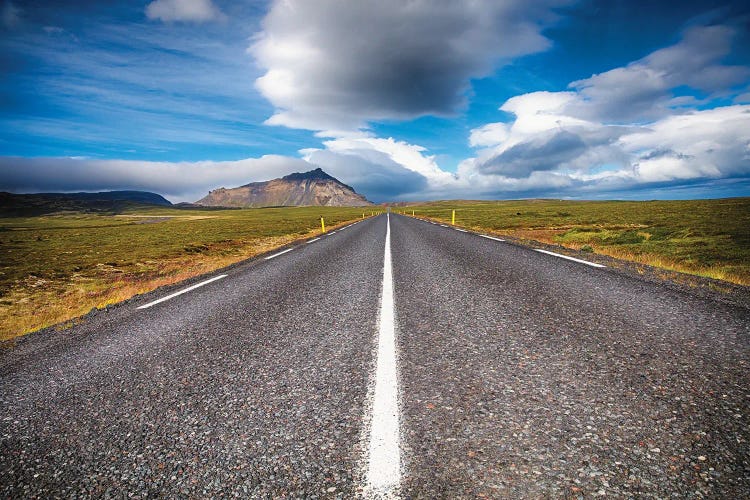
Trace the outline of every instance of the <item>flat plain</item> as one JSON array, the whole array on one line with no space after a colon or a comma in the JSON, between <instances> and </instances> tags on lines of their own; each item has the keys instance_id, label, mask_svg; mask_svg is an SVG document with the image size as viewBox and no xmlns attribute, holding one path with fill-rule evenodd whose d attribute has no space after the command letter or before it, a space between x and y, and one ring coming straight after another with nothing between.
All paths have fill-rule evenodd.
<instances>
[{"instance_id":1,"label":"flat plain","mask_svg":"<svg viewBox=\"0 0 750 500\"><path fill-rule=\"evenodd\" d=\"M380 212L382 207L355 208L335 207L292 207L253 209L194 209L134 206L106 212L59 211L53 214L0 216L0 341L53 325L68 326L93 309L100 309L164 285L174 284L320 233L319 217L324 216L328 228ZM489 201L442 201L394 206L392 210L449 223L455 209L457 226L515 239L522 243L541 242L742 285L750 285L750 198L674 201L575 201L551 200Z\"/></svg>"},{"instance_id":2,"label":"flat plain","mask_svg":"<svg viewBox=\"0 0 750 500\"><path fill-rule=\"evenodd\" d=\"M95 213L65 212L32 216L0 217L0 340L6 340L31 331L72 320L96 308L100 309L138 294L200 275L321 232L320 217L324 217L327 229L375 213L373 209L330 207L293 207L257 209L197 210L135 206L114 212Z\"/></svg>"},{"instance_id":3,"label":"flat plain","mask_svg":"<svg viewBox=\"0 0 750 500\"><path fill-rule=\"evenodd\" d=\"M400 206L395 210L448 223L452 220L452 211L456 210L456 225L470 229L523 240L532 240L600 254L670 270L722 280L741 285L750 285L750 197L725 199L662 201L577 201L555 200L487 201L444 201Z\"/></svg>"}]
</instances>

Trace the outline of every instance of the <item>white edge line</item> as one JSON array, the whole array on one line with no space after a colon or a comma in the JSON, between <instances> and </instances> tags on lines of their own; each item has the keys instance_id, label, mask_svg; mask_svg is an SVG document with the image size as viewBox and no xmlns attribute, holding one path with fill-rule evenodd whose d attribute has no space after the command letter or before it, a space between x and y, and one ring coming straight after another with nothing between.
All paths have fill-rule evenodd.
<instances>
[{"instance_id":1,"label":"white edge line","mask_svg":"<svg viewBox=\"0 0 750 500\"><path fill-rule=\"evenodd\" d=\"M456 230L462 232L466 232L464 233L469 232L463 229L457 228L453 228Z\"/></svg>"},{"instance_id":2,"label":"white edge line","mask_svg":"<svg viewBox=\"0 0 750 500\"><path fill-rule=\"evenodd\" d=\"M137 307L137 309L145 309L157 304L168 300L195 289L203 286L214 281L227 277L228 275L222 274L224 275L219 275L204 281L196 284L174 293L156 300L147 304Z\"/></svg>"},{"instance_id":3,"label":"white edge line","mask_svg":"<svg viewBox=\"0 0 750 500\"><path fill-rule=\"evenodd\" d=\"M265 257L265 260L269 260L291 251L295 248L290 248L285 250L284 250L275 254Z\"/></svg>"},{"instance_id":4,"label":"white edge line","mask_svg":"<svg viewBox=\"0 0 750 500\"><path fill-rule=\"evenodd\" d=\"M505 240L497 238L492 236L480 234L479 236L483 237L484 238L490 239L495 241L504 242Z\"/></svg>"},{"instance_id":5,"label":"white edge line","mask_svg":"<svg viewBox=\"0 0 750 500\"><path fill-rule=\"evenodd\" d=\"M383 273L383 281L377 347L376 370L372 398L369 439L367 450L366 491L372 498L390 498L399 489L401 469L398 394L398 381L395 330L393 284L390 242L390 226L388 217L385 245Z\"/></svg>"},{"instance_id":6,"label":"white edge line","mask_svg":"<svg viewBox=\"0 0 750 500\"><path fill-rule=\"evenodd\" d=\"M322 238L319 237L312 239L308 241L307 240L307 244L309 244L313 242L317 241L321 239Z\"/></svg>"},{"instance_id":7,"label":"white edge line","mask_svg":"<svg viewBox=\"0 0 750 500\"><path fill-rule=\"evenodd\" d=\"M591 262L564 255L540 249L534 249L535 251L562 258L568 260L576 262L594 267L600 268L604 268L607 266L600 264Z\"/></svg>"}]
</instances>

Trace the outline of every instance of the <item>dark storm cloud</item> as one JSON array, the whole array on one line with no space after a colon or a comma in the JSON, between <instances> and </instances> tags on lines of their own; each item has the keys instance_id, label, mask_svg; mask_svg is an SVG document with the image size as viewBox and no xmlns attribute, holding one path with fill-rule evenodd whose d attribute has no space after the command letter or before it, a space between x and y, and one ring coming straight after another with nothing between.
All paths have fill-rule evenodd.
<instances>
[{"instance_id":1,"label":"dark storm cloud","mask_svg":"<svg viewBox=\"0 0 750 500\"><path fill-rule=\"evenodd\" d=\"M553 134L535 137L528 141L517 144L497 155L492 157L479 166L479 170L485 174L492 174L515 178L528 177L533 171L546 171L555 169L561 164L572 160L584 153L587 148L586 143L576 134L566 131L560 131Z\"/></svg>"},{"instance_id":2,"label":"dark storm cloud","mask_svg":"<svg viewBox=\"0 0 750 500\"><path fill-rule=\"evenodd\" d=\"M361 126L366 120L388 118L411 118L426 114L447 115L463 105L470 78L488 74L499 64L511 58L547 49L550 43L540 32L555 19L551 7L569 2L562 0L551 0L540 2L477 0L472 2L383 0L378 2L358 2L285 0L274 2L263 23L263 31L250 49L260 65L268 71L255 85L278 109L270 123L317 130L338 130Z\"/></svg>"}]
</instances>

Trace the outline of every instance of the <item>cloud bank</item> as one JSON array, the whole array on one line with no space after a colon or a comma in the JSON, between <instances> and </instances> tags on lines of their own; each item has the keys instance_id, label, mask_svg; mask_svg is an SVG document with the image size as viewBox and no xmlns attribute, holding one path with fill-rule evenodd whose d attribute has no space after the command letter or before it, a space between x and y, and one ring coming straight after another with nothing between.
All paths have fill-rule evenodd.
<instances>
[{"instance_id":1,"label":"cloud bank","mask_svg":"<svg viewBox=\"0 0 750 500\"><path fill-rule=\"evenodd\" d=\"M118 160L102 160L79 158L24 158L0 157L0 191L23 192L60 192L122 190L143 190L156 192L163 195L173 202L193 202L206 195L209 190L219 187L234 187L251 182L268 180L294 172L310 170L312 166L302 159L270 155L246 160L215 162L211 161L191 162L153 162Z\"/></svg>"}]
</instances>

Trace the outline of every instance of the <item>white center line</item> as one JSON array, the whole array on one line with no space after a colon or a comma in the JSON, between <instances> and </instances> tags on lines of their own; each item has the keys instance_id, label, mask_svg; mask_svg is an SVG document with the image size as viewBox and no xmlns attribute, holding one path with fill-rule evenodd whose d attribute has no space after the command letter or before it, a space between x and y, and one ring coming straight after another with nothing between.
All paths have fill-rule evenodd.
<instances>
[{"instance_id":1,"label":"white center line","mask_svg":"<svg viewBox=\"0 0 750 500\"><path fill-rule=\"evenodd\" d=\"M145 309L157 304L178 296L187 292L191 291L195 289L203 286L214 281L227 277L227 275L219 275L204 281L196 284L174 293L149 303L141 306L137 307L137 309Z\"/></svg>"},{"instance_id":2,"label":"white center line","mask_svg":"<svg viewBox=\"0 0 750 500\"><path fill-rule=\"evenodd\" d=\"M540 249L534 249L539 252L569 260L594 267L601 268L607 267L604 265L590 262L572 257Z\"/></svg>"},{"instance_id":3,"label":"white center line","mask_svg":"<svg viewBox=\"0 0 750 500\"><path fill-rule=\"evenodd\" d=\"M368 448L366 481L368 493L375 498L387 498L396 493L400 482L400 444L398 394L393 287L390 240L390 222L388 214L385 244L382 297L381 301L375 386L371 409L369 444Z\"/></svg>"},{"instance_id":4,"label":"white center line","mask_svg":"<svg viewBox=\"0 0 750 500\"><path fill-rule=\"evenodd\" d=\"M269 260L276 257L291 251L295 248L290 248L285 250L284 250L275 254L265 257L265 260Z\"/></svg>"},{"instance_id":5,"label":"white center line","mask_svg":"<svg viewBox=\"0 0 750 500\"><path fill-rule=\"evenodd\" d=\"M306 242L309 243L307 244L320 240L320 237L316 237L318 238L315 238Z\"/></svg>"},{"instance_id":6,"label":"white center line","mask_svg":"<svg viewBox=\"0 0 750 500\"><path fill-rule=\"evenodd\" d=\"M504 242L505 240L497 238L492 236L486 235L479 235L482 237L493 240L501 242Z\"/></svg>"}]
</instances>

